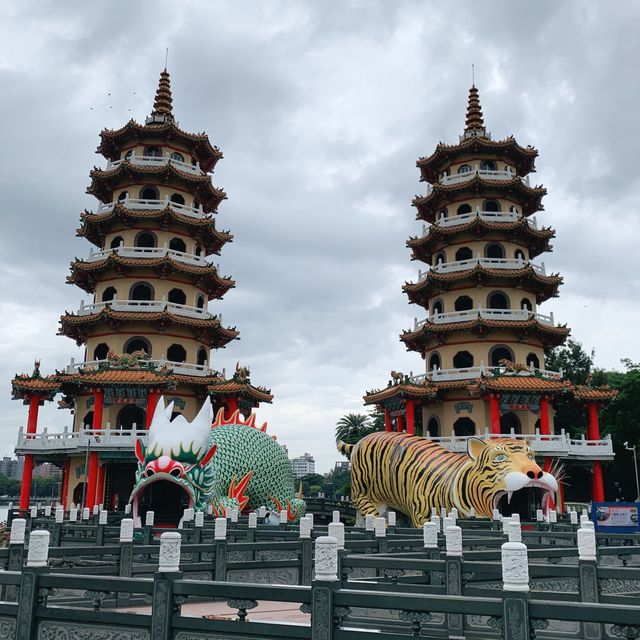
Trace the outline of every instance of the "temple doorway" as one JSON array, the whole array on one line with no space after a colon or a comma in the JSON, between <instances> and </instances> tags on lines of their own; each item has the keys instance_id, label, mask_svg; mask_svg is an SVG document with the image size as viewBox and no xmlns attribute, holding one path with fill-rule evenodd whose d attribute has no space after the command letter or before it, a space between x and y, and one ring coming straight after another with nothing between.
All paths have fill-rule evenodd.
<instances>
[{"instance_id":1,"label":"temple doorway","mask_svg":"<svg viewBox=\"0 0 640 640\"><path fill-rule=\"evenodd\" d=\"M521 422L514 412L509 412L502 415L500 419L500 430L501 434L506 435L510 435L513 429L513 433L517 435L522 433Z\"/></svg>"}]
</instances>

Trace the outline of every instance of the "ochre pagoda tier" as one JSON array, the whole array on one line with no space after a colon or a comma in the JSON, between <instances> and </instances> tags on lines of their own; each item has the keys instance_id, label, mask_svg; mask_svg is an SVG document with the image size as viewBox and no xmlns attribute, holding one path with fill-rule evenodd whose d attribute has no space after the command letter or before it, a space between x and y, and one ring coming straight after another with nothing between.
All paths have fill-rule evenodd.
<instances>
[{"instance_id":1,"label":"ochre pagoda tier","mask_svg":"<svg viewBox=\"0 0 640 640\"><path fill-rule=\"evenodd\" d=\"M97 504L122 509L134 484L136 438L145 432L160 394L173 404L173 411L192 421L206 396L210 396L215 407L248 414L262 402L270 403L273 397L268 389L251 385L248 368L238 366L231 376L211 366L212 350L222 348L240 336L236 328L224 326L221 316L209 313L208 302L222 298L236 283L221 273L210 257L234 237L227 231L217 230L213 216L226 194L212 183L211 174L222 155L204 133L192 134L180 129L173 115L169 73L162 71L153 110L143 125L131 121L119 130L103 130L97 152L106 159L106 168L93 168L88 191L99 200L96 212L82 212L78 235L92 243L87 257L73 260L67 281L92 296L88 302L81 301L78 309L62 314L59 332L85 347L85 358L49 376L41 376L38 362L32 375L17 375L12 382L13 397L29 405L28 424L20 433L16 452L25 458L20 508L25 510L29 504L32 468L45 460L59 465L64 471L60 500L66 508L73 502L92 508ZM59 407L72 410L72 424L59 433L37 428L39 405L60 395Z\"/></svg>"},{"instance_id":2,"label":"ochre pagoda tier","mask_svg":"<svg viewBox=\"0 0 640 640\"><path fill-rule=\"evenodd\" d=\"M604 500L601 460L613 459L612 440L599 436L598 409L616 393L608 388L576 387L563 378L562 372L545 369L545 356L552 348L563 345L570 332L566 325L558 325L552 313L543 313L538 306L557 295L563 278L549 271L539 257L550 250L555 231L538 223L535 214L543 209L544 187L532 185L530 179L538 152L531 147L522 147L511 137L494 142L485 127L476 86L470 89L465 129L456 145L439 144L433 154L417 161L422 181L428 183L427 194L414 199L418 219L425 222L421 236L407 240L413 259L425 264L415 282L406 282L403 288L411 303L422 307L427 315L399 336L409 350L420 352L427 372L418 376L394 371L386 387L365 394L365 403L384 411L386 429L419 434L434 439L454 451L466 451L468 437L508 435L527 439L542 457L547 471L558 457L572 464L566 475L591 473L591 498ZM587 438L576 440L554 430L554 402L562 397L586 408Z\"/></svg>"}]
</instances>

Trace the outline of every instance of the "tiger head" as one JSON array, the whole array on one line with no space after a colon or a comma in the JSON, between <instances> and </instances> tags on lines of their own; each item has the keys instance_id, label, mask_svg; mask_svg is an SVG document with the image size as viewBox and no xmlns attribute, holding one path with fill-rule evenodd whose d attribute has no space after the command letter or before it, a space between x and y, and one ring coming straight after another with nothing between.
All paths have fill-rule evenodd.
<instances>
[{"instance_id":1,"label":"tiger head","mask_svg":"<svg viewBox=\"0 0 640 640\"><path fill-rule=\"evenodd\" d=\"M476 485L470 492L475 499L476 510L483 512L485 516L491 517L493 508L497 508L502 496L507 495L509 503L514 492L524 489L535 488L543 490L542 509L546 512L553 493L558 490L558 484L554 476L542 470L535 460L535 453L527 442L508 438L493 439L487 442L476 438L468 438L468 455L474 461L468 477L471 484Z\"/></svg>"}]
</instances>

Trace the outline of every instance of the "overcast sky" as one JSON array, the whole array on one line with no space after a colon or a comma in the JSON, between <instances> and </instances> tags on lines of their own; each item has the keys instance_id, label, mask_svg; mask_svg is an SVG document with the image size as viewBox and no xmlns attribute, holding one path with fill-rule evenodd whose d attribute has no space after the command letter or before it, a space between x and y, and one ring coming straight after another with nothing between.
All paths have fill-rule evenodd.
<instances>
[{"instance_id":1,"label":"overcast sky","mask_svg":"<svg viewBox=\"0 0 640 640\"><path fill-rule=\"evenodd\" d=\"M26 2L4 2L0 29L1 233L0 238L0 378L5 382L0 401L0 455L12 452L18 427L26 422L26 407L10 399L10 380L15 372L32 371L34 357L42 359L43 374L83 356L71 340L56 335L60 313L77 308L85 293L64 283L70 259L88 254L89 243L74 236L81 210L95 208L95 200L85 194L89 169L106 162L94 153L102 127L118 128L132 117L140 121L149 113L167 45L175 114L184 130L205 131L224 153L213 178L229 195L218 211L218 225L236 235L220 256L222 274L234 276L238 286L210 308L241 331L241 339L215 354L215 368L233 368L237 359L251 368L253 382L271 387L276 401L258 412L294 456L310 451L324 473L338 457L333 444L334 423L345 413L363 411L362 392L386 383L390 369L421 372L425 365L418 354L406 352L397 335L425 313L407 302L400 286L418 274L404 241L421 230L410 199L425 190L415 166L417 157L430 154L438 141L455 142L462 131L473 62L487 127L496 139L511 135L541 151L533 181L549 189L539 221L558 230L553 253L543 257L549 270L565 276L559 297L541 308L572 328L572 336L596 352L596 365L614 369L622 356L640 360L637 326L640 298L638 259L640 183L637 146L640 75L639 3L578 1L488 2L367 1L265 2ZM40 425L55 431L70 423L70 415L49 405L41 413Z\"/></svg>"}]
</instances>

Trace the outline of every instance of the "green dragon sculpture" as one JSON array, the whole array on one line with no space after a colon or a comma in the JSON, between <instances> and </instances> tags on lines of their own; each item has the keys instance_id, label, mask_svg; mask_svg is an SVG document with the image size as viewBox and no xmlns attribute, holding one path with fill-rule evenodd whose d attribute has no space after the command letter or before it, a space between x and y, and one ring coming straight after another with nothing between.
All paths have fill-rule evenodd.
<instances>
[{"instance_id":1,"label":"green dragon sculpture","mask_svg":"<svg viewBox=\"0 0 640 640\"><path fill-rule=\"evenodd\" d=\"M286 510L290 521L295 522L306 513L306 504L302 499L295 497L292 470L284 449L266 431L266 423L257 428L255 413L244 421L237 410L225 420L223 408L219 411L214 422L210 398L206 399L196 418L190 424L181 414L171 420L173 402L165 408L164 399L160 398L156 407L145 444L141 438L137 441L135 450L138 461L135 483L130 499L134 519L138 519L140 499L150 486L163 481L179 486L187 494L189 505L197 511L205 511L210 504L214 514L219 516L234 507L245 513L264 505L271 510Z\"/></svg>"}]
</instances>

